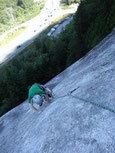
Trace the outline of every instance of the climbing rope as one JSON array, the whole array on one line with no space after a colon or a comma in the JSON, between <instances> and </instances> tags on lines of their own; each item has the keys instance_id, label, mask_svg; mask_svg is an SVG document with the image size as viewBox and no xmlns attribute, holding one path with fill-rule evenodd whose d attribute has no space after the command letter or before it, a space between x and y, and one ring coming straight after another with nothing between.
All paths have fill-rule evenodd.
<instances>
[{"instance_id":1,"label":"climbing rope","mask_svg":"<svg viewBox=\"0 0 115 153\"><path fill-rule=\"evenodd\" d=\"M111 109L113 108L110 108L107 106L94 102L93 102L89 100L84 99L80 97L72 95L72 93L78 88L75 88L75 89L71 91L67 94L56 98L54 99L57 99L69 96L73 98L78 99L86 103L89 103L94 105L100 108L102 108L109 111L113 113L115 113L115 110Z\"/></svg>"},{"instance_id":2,"label":"climbing rope","mask_svg":"<svg viewBox=\"0 0 115 153\"><path fill-rule=\"evenodd\" d=\"M76 96L70 95L72 97L78 99L87 103L89 103L101 108L108 110L114 113L115 113L115 110L112 109L107 106L101 105L103 104L98 104L98 103L87 100Z\"/></svg>"}]
</instances>

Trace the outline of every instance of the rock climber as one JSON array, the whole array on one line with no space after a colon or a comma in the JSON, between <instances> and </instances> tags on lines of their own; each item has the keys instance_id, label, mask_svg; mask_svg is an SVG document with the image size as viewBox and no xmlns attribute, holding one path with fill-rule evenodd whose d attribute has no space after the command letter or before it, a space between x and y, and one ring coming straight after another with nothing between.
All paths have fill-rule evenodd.
<instances>
[{"instance_id":1,"label":"rock climber","mask_svg":"<svg viewBox=\"0 0 115 153\"><path fill-rule=\"evenodd\" d=\"M39 109L41 105L42 107L43 101L44 98L47 102L47 106L49 103L49 97L52 97L53 99L52 91L48 88L43 85L36 83L34 84L29 88L28 99L30 108L34 110L35 112L40 113L41 111L41 110L36 108L33 104L35 103L39 105Z\"/></svg>"}]
</instances>

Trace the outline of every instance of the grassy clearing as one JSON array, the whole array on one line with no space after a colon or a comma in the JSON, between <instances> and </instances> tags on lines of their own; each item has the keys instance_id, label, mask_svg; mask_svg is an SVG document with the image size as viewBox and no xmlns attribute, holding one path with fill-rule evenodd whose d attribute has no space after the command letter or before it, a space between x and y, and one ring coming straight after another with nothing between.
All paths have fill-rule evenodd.
<instances>
[{"instance_id":1,"label":"grassy clearing","mask_svg":"<svg viewBox=\"0 0 115 153\"><path fill-rule=\"evenodd\" d=\"M60 5L61 9L65 10L68 9L72 9L74 7L66 5L61 5L61 7Z\"/></svg>"},{"instance_id":2,"label":"grassy clearing","mask_svg":"<svg viewBox=\"0 0 115 153\"><path fill-rule=\"evenodd\" d=\"M3 41L0 42L0 48L7 44L12 40L16 38L18 36L27 29L25 28L27 27L22 27L18 29L13 32L9 33L3 40Z\"/></svg>"}]
</instances>

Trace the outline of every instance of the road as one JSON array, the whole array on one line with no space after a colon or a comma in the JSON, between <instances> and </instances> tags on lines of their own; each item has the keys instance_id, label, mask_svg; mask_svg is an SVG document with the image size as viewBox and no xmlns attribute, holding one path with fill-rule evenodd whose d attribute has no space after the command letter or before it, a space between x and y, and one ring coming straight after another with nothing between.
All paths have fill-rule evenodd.
<instances>
[{"instance_id":1,"label":"road","mask_svg":"<svg viewBox=\"0 0 115 153\"><path fill-rule=\"evenodd\" d=\"M4 66L2 65L4 64L18 54L25 48L34 41L35 38L38 37L39 33L49 26L51 22L61 15L69 13L73 13L77 10L77 6L72 9L66 10L61 10L59 7L59 0L47 0L47 3L46 3L44 8L40 14L31 20L25 23L25 24L28 28L23 33L6 45L4 47L0 48L0 67ZM18 48L16 47L20 45L22 46ZM23 25L24 27L24 24Z\"/></svg>"}]
</instances>

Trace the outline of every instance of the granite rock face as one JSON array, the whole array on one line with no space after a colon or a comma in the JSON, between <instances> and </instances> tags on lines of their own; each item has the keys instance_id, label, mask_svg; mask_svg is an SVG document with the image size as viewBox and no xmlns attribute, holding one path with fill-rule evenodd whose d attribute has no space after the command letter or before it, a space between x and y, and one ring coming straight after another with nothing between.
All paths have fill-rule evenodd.
<instances>
[{"instance_id":1,"label":"granite rock face","mask_svg":"<svg viewBox=\"0 0 115 153\"><path fill-rule=\"evenodd\" d=\"M35 113L29 108L27 100L20 105L10 111L0 118L0 152L3 153L115 153L115 113L110 112L110 111L94 105L90 103L85 103L85 102L67 95L72 90L76 89L72 94L73 96L77 96L84 99L106 106L115 110L115 30L111 33L84 57L69 67L64 71L48 82L47 86L51 88L55 94L55 98L54 98L49 106L45 108L45 106L41 109L44 111L40 114Z\"/></svg>"}]
</instances>

